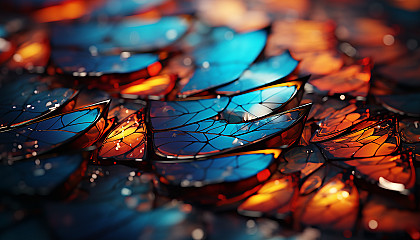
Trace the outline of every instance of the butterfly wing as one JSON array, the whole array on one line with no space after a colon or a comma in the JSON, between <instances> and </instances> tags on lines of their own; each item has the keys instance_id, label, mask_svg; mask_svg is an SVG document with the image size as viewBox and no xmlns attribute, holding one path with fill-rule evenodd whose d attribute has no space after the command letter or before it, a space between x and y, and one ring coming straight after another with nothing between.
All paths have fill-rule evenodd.
<instances>
[{"instance_id":1,"label":"butterfly wing","mask_svg":"<svg viewBox=\"0 0 420 240\"><path fill-rule=\"evenodd\" d=\"M387 155L396 151L400 143L400 138L396 131L396 125L394 119L386 119L381 121L369 120L363 121L354 127L356 130L346 135L319 143L317 144L322 147L327 158L332 159L347 159L356 157L357 158L362 158Z\"/></svg>"},{"instance_id":2,"label":"butterfly wing","mask_svg":"<svg viewBox=\"0 0 420 240\"><path fill-rule=\"evenodd\" d=\"M184 162L179 162L175 163L171 162L157 162L153 163L156 173L165 178L168 184L186 187L194 186L199 187L212 184L239 181L256 175L268 167L273 161L280 154L281 150L269 149L267 150L263 150L250 152L246 152L238 154L230 154L226 156L220 156L198 161Z\"/></svg>"},{"instance_id":3,"label":"butterfly wing","mask_svg":"<svg viewBox=\"0 0 420 240\"><path fill-rule=\"evenodd\" d=\"M358 215L359 205L359 192L351 181L344 181L341 174L339 174L322 187L303 207L304 209L300 217L300 222L306 225L312 225L319 226L325 229L348 230L353 229Z\"/></svg>"},{"instance_id":4,"label":"butterfly wing","mask_svg":"<svg viewBox=\"0 0 420 240\"><path fill-rule=\"evenodd\" d=\"M144 114L142 110L140 110L125 119L110 132L103 142L98 154L100 158L109 158L119 160L140 160L144 157L146 145L146 129L144 119Z\"/></svg>"},{"instance_id":5,"label":"butterfly wing","mask_svg":"<svg viewBox=\"0 0 420 240\"><path fill-rule=\"evenodd\" d=\"M412 157L408 154L401 154L397 155L380 156L374 157L357 159L345 161L342 163L355 167L356 172L371 181L378 183L381 187L389 189L403 192L405 189L409 189L413 187L416 179L415 173L412 161Z\"/></svg>"},{"instance_id":6,"label":"butterfly wing","mask_svg":"<svg viewBox=\"0 0 420 240\"><path fill-rule=\"evenodd\" d=\"M280 55L271 57L262 61L257 62L251 65L248 69L244 71L238 79L231 83L225 86L217 88L215 91L218 94L231 94L240 92L244 92L249 90L254 89L273 82L277 80L285 77L292 73L298 66L298 61L291 56L289 50Z\"/></svg>"},{"instance_id":7,"label":"butterfly wing","mask_svg":"<svg viewBox=\"0 0 420 240\"><path fill-rule=\"evenodd\" d=\"M291 82L283 83L257 89L237 95L231 97L231 100L228 105L220 114L220 119L223 119L230 123L244 122L263 117L278 111L279 110L286 110L299 106L303 83L302 81L293 81Z\"/></svg>"},{"instance_id":8,"label":"butterfly wing","mask_svg":"<svg viewBox=\"0 0 420 240\"><path fill-rule=\"evenodd\" d=\"M296 140L296 136L301 136L295 131L302 131L302 126L298 123L303 123L310 109L310 105L306 105L281 113L268 116L262 119L244 123L232 124L217 120L207 120L166 131L153 131L153 141L155 152L162 157L173 158L194 158L207 156L242 148L270 139L274 139L267 144L277 146L288 145L292 143ZM278 136L277 139L272 137ZM295 129L297 126L299 130Z\"/></svg>"},{"instance_id":9,"label":"butterfly wing","mask_svg":"<svg viewBox=\"0 0 420 240\"><path fill-rule=\"evenodd\" d=\"M228 97L222 96L218 96L217 98L180 101L169 101L165 102L159 101L150 101L150 119L153 129L158 130L169 129L198 122L207 119L215 117L219 120L224 120L230 123L237 123L250 121L254 119L260 118L281 110L286 110L297 107L299 100L303 82L301 81L294 81L286 83L273 85L266 87Z\"/></svg>"},{"instance_id":10,"label":"butterfly wing","mask_svg":"<svg viewBox=\"0 0 420 240\"><path fill-rule=\"evenodd\" d=\"M351 104L333 113L319 122L319 129L315 133L310 142L317 142L332 138L342 133L347 129L359 123L364 120L368 119L370 116L369 109L365 108L360 108L354 104Z\"/></svg>"},{"instance_id":11,"label":"butterfly wing","mask_svg":"<svg viewBox=\"0 0 420 240\"><path fill-rule=\"evenodd\" d=\"M213 42L207 45L201 46L193 51L194 63L198 68L190 80L180 91L179 95L192 95L230 82L239 77L242 73L257 57L263 49L267 37L265 31L261 30L247 33L235 33L231 30L220 28L213 33Z\"/></svg>"},{"instance_id":12,"label":"butterfly wing","mask_svg":"<svg viewBox=\"0 0 420 240\"><path fill-rule=\"evenodd\" d=\"M297 191L297 185L295 179L291 176L283 176L278 178L272 179L263 184L262 186L255 195L253 195L243 202L238 208L238 212L243 215L253 217L269 216L273 216L277 218L282 218L286 214L291 212L293 208L292 206L293 200L296 196Z\"/></svg>"},{"instance_id":13,"label":"butterfly wing","mask_svg":"<svg viewBox=\"0 0 420 240\"><path fill-rule=\"evenodd\" d=\"M102 56L98 55L94 56L90 53L81 51L61 50L52 50L52 60L59 69L60 72L76 76L100 76L104 74L129 73L139 71L146 68L159 60L157 54L147 54L149 53L122 55L106 55Z\"/></svg>"},{"instance_id":14,"label":"butterfly wing","mask_svg":"<svg viewBox=\"0 0 420 240\"><path fill-rule=\"evenodd\" d=\"M15 128L6 131L0 132L0 138L2 157L4 159L16 160L36 156L49 151L77 138L90 130L101 118L104 112L108 108L109 101L105 101L69 112L49 117L49 118L36 121L23 127Z\"/></svg>"},{"instance_id":15,"label":"butterfly wing","mask_svg":"<svg viewBox=\"0 0 420 240\"><path fill-rule=\"evenodd\" d=\"M150 119L152 127L157 130L168 129L181 126L186 125L210 118L217 115L221 111L226 107L230 99L226 97L219 97L221 98L205 99L196 100L188 101L150 101Z\"/></svg>"},{"instance_id":16,"label":"butterfly wing","mask_svg":"<svg viewBox=\"0 0 420 240\"><path fill-rule=\"evenodd\" d=\"M0 90L0 129L6 129L11 127L15 127L46 116L51 113L56 109L66 105L76 96L76 91L71 89L63 88L58 88L49 90L47 84L36 81L37 76L31 75L24 75L12 82L4 85Z\"/></svg>"}]
</instances>

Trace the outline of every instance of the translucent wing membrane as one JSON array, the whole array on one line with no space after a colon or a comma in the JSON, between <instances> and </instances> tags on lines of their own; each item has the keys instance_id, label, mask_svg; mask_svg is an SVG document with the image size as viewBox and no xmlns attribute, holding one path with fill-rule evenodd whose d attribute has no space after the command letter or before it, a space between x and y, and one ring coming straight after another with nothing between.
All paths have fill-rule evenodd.
<instances>
[{"instance_id":1,"label":"translucent wing membrane","mask_svg":"<svg viewBox=\"0 0 420 240\"><path fill-rule=\"evenodd\" d=\"M278 218L282 218L284 214L291 212L293 199L296 195L297 191L297 185L292 176L282 176L282 177L270 180L261 187L256 194L251 196L238 207L238 212L243 215L254 217L269 216L273 216Z\"/></svg>"},{"instance_id":2,"label":"translucent wing membrane","mask_svg":"<svg viewBox=\"0 0 420 240\"><path fill-rule=\"evenodd\" d=\"M329 92L327 93L331 95L336 94L347 94L353 96L359 96L366 97L369 89L369 84L371 76L371 72L372 64L369 59L365 59L360 65L354 65L342 68L340 71L309 81L313 85L319 90Z\"/></svg>"},{"instance_id":3,"label":"translucent wing membrane","mask_svg":"<svg viewBox=\"0 0 420 240\"><path fill-rule=\"evenodd\" d=\"M146 68L159 60L157 54L133 54L127 53L119 55L91 56L93 55L91 53L79 51L61 50L54 50L52 53L52 60L57 67L63 72L68 74L72 74L76 76L99 76L103 74L124 73L129 73L141 70Z\"/></svg>"},{"instance_id":4,"label":"translucent wing membrane","mask_svg":"<svg viewBox=\"0 0 420 240\"><path fill-rule=\"evenodd\" d=\"M51 41L54 46L73 46L85 50L102 53L118 49L126 51L152 51L169 45L181 37L187 31L189 24L185 17L171 16L154 20L137 18L136 17L126 18L120 21L103 23L99 22L91 22L80 24L67 25L65 24L55 24L52 29L52 36Z\"/></svg>"},{"instance_id":5,"label":"translucent wing membrane","mask_svg":"<svg viewBox=\"0 0 420 240\"><path fill-rule=\"evenodd\" d=\"M297 172L300 172L300 177L304 178L312 173L322 166L326 162L322 154L316 146L311 144L307 146L298 146L291 149L283 154L283 158L285 161L280 168L280 172L285 174L289 174Z\"/></svg>"},{"instance_id":6,"label":"translucent wing membrane","mask_svg":"<svg viewBox=\"0 0 420 240\"><path fill-rule=\"evenodd\" d=\"M349 134L319 143L319 145L323 148L324 152L329 159L334 159L362 158L380 156L388 155L396 151L400 143L400 138L396 131L396 125L394 119L387 119L381 121L369 120L359 123L356 127L357 129Z\"/></svg>"},{"instance_id":7,"label":"translucent wing membrane","mask_svg":"<svg viewBox=\"0 0 420 240\"><path fill-rule=\"evenodd\" d=\"M153 128L157 130L168 129L197 122L215 117L220 120L224 120L230 123L235 123L244 122L263 117L281 109L289 109L297 106L300 98L298 94L302 87L302 81L294 81L286 83L279 84L236 95L230 97L220 96L216 98L195 100L177 101L169 101L165 102L159 101L151 101L150 106L150 120Z\"/></svg>"},{"instance_id":8,"label":"translucent wing membrane","mask_svg":"<svg viewBox=\"0 0 420 240\"><path fill-rule=\"evenodd\" d=\"M118 160L141 160L145 154L146 140L146 129L144 121L144 114L142 109L126 118L118 125L113 129L105 139L99 151L99 158L110 158Z\"/></svg>"},{"instance_id":9,"label":"translucent wing membrane","mask_svg":"<svg viewBox=\"0 0 420 240\"><path fill-rule=\"evenodd\" d=\"M218 94L230 94L247 91L252 89L257 88L270 83L287 76L293 72L296 68L299 62L291 57L290 52L287 51L280 55L271 57L265 60L252 64L248 69L244 71L238 79L231 83L225 86L216 89L215 92Z\"/></svg>"},{"instance_id":10,"label":"translucent wing membrane","mask_svg":"<svg viewBox=\"0 0 420 240\"><path fill-rule=\"evenodd\" d=\"M369 180L378 183L382 187L388 189L402 192L413 187L416 179L412 159L408 154L402 154L398 155L394 155L367 158L357 159L345 161L342 163L355 167L356 171L363 176Z\"/></svg>"},{"instance_id":11,"label":"translucent wing membrane","mask_svg":"<svg viewBox=\"0 0 420 240\"><path fill-rule=\"evenodd\" d=\"M300 218L300 220L303 224L319 226L327 229L346 230L351 230L355 225L359 207L359 194L354 184L350 181L343 181L341 173L331 180L325 185L304 205L304 209Z\"/></svg>"},{"instance_id":12,"label":"translucent wing membrane","mask_svg":"<svg viewBox=\"0 0 420 240\"><path fill-rule=\"evenodd\" d=\"M198 47L193 51L194 63L197 67L196 71L187 84L181 90L179 95L190 95L231 82L239 77L242 73L257 57L263 49L266 39L266 32L261 30L247 33L235 33L231 30L223 28L219 28L214 31L210 41L205 45Z\"/></svg>"},{"instance_id":13,"label":"translucent wing membrane","mask_svg":"<svg viewBox=\"0 0 420 240\"><path fill-rule=\"evenodd\" d=\"M297 96L298 91L302 86L302 82L293 81L293 82L279 84L234 96L232 97L230 102L226 108L220 113L220 119L223 119L230 123L234 123L243 122L263 117L272 113L280 109L289 109L297 106L300 101L300 96ZM290 102L290 105L286 104ZM284 106L288 105L288 107Z\"/></svg>"},{"instance_id":14,"label":"translucent wing membrane","mask_svg":"<svg viewBox=\"0 0 420 240\"><path fill-rule=\"evenodd\" d=\"M66 105L71 100L75 97L76 91L71 89L63 88L58 88L49 90L47 84L36 81L36 78L31 75L25 75L20 77L14 81L2 86L0 90L0 129L5 129L11 127L15 127L31 121L45 116L51 113L56 109Z\"/></svg>"},{"instance_id":15,"label":"translucent wing membrane","mask_svg":"<svg viewBox=\"0 0 420 240\"><path fill-rule=\"evenodd\" d=\"M319 122L319 128L314 135L311 140L313 142L317 142L332 138L342 133L347 129L369 118L370 114L368 109L364 108L360 108L354 104L351 104L333 113Z\"/></svg>"},{"instance_id":16,"label":"translucent wing membrane","mask_svg":"<svg viewBox=\"0 0 420 240\"><path fill-rule=\"evenodd\" d=\"M154 129L159 130L164 129L168 129L185 125L193 123L216 116L219 112L223 110L228 105L229 101L229 97L222 97L218 98L206 99L187 101L150 101L150 113L151 123Z\"/></svg>"},{"instance_id":17,"label":"translucent wing membrane","mask_svg":"<svg viewBox=\"0 0 420 240\"><path fill-rule=\"evenodd\" d=\"M226 156L220 156L208 159L198 161L173 163L157 162L153 163L157 174L165 178L166 182L172 185L184 187L200 187L211 184L240 181L256 175L260 172L269 167L273 160L280 154L281 150L268 149L251 152L246 152L238 154L233 154Z\"/></svg>"},{"instance_id":18,"label":"translucent wing membrane","mask_svg":"<svg viewBox=\"0 0 420 240\"><path fill-rule=\"evenodd\" d=\"M98 121L106 108L107 108L109 101L103 102L75 110L70 112L57 115L44 119L35 121L23 127L15 128L1 132L0 133L0 148L2 153L1 157L4 159L18 160L24 158L33 157L51 150L81 136L93 127ZM79 146L86 143L79 142L78 145Z\"/></svg>"},{"instance_id":19,"label":"translucent wing membrane","mask_svg":"<svg viewBox=\"0 0 420 240\"><path fill-rule=\"evenodd\" d=\"M310 105L306 105L280 113L268 116L262 119L245 123L231 124L224 121L216 120L207 120L166 131L157 131L153 132L154 147L157 154L168 158L195 158L213 155L223 152L236 150L259 142L263 142L276 136L280 136L274 142L269 141L267 147L274 146L285 146L294 142L300 135L303 126L302 125L310 109Z\"/></svg>"}]
</instances>

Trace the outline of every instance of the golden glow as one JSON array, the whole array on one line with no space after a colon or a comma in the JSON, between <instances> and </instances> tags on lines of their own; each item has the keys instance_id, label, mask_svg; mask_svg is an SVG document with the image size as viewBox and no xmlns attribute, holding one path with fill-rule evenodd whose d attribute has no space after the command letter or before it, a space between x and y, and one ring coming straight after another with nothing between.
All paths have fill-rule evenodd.
<instances>
[{"instance_id":1,"label":"golden glow","mask_svg":"<svg viewBox=\"0 0 420 240\"><path fill-rule=\"evenodd\" d=\"M357 157L364 158L388 155L396 151L399 145L400 141L399 135L393 132L393 127L389 125L394 123L390 120L385 120L375 125L369 126L371 121L366 121L359 124L362 129L358 131L358 129L350 134L328 141L321 143L324 149L335 158L346 158Z\"/></svg>"},{"instance_id":2,"label":"golden glow","mask_svg":"<svg viewBox=\"0 0 420 240\"><path fill-rule=\"evenodd\" d=\"M352 228L357 217L359 202L359 197L356 188L348 183L344 183L341 179L342 175L338 175L318 191L306 206L305 212L302 217L302 222L309 225L315 225L344 230Z\"/></svg>"},{"instance_id":3,"label":"golden glow","mask_svg":"<svg viewBox=\"0 0 420 240\"><path fill-rule=\"evenodd\" d=\"M100 148L99 156L104 157L116 157L124 154L133 150L129 155L124 157L132 159L135 158L142 158L144 153L145 129L144 123L135 113L119 125L108 135L103 144L101 150Z\"/></svg>"},{"instance_id":4,"label":"golden glow","mask_svg":"<svg viewBox=\"0 0 420 240\"><path fill-rule=\"evenodd\" d=\"M290 176L274 180L271 180L264 184L258 192L254 195L249 198L238 207L238 211L248 215L252 215L255 216L260 215L261 212L266 213L282 213L289 212L291 206L290 204L292 199L295 194L295 186L291 177Z\"/></svg>"},{"instance_id":5,"label":"golden glow","mask_svg":"<svg viewBox=\"0 0 420 240\"><path fill-rule=\"evenodd\" d=\"M77 1L72 1L64 3L60 5L48 7L39 10L34 13L34 18L39 22L50 22L66 20L75 19L79 18L88 13L88 7L85 1L75 0Z\"/></svg>"},{"instance_id":6,"label":"golden glow","mask_svg":"<svg viewBox=\"0 0 420 240\"><path fill-rule=\"evenodd\" d=\"M289 183L288 183L287 179L278 179L276 180L267 182L267 183L263 185L263 187L257 192L260 193L273 193L273 192L281 190L287 187Z\"/></svg>"},{"instance_id":7,"label":"golden glow","mask_svg":"<svg viewBox=\"0 0 420 240\"><path fill-rule=\"evenodd\" d=\"M161 75L149 78L145 80L144 79L138 80L130 84L125 88L121 90L121 94L142 95L161 95L166 93L170 91L173 87L175 83L175 79L174 79L173 75L163 74L165 75Z\"/></svg>"},{"instance_id":8,"label":"golden glow","mask_svg":"<svg viewBox=\"0 0 420 240\"><path fill-rule=\"evenodd\" d=\"M383 188L395 191L403 192L405 189L405 188L404 184L392 182L382 177L379 177L379 186L381 186Z\"/></svg>"},{"instance_id":9,"label":"golden glow","mask_svg":"<svg viewBox=\"0 0 420 240\"><path fill-rule=\"evenodd\" d=\"M41 53L42 53L43 49L44 49L44 45L40 43L36 42L20 47L16 52L15 55L17 55L20 57L15 57L21 60L16 62L19 62L26 61L24 60L35 56Z\"/></svg>"}]
</instances>

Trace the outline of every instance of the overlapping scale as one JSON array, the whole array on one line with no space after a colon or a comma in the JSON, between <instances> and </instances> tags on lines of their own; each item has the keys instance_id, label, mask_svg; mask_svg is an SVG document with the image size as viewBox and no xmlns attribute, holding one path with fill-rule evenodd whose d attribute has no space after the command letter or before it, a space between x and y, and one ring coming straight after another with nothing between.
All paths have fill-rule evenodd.
<instances>
[{"instance_id":1,"label":"overlapping scale","mask_svg":"<svg viewBox=\"0 0 420 240\"><path fill-rule=\"evenodd\" d=\"M105 101L96 104L77 109L72 111L51 116L47 118L34 121L27 125L10 129L0 132L0 138L1 158L12 161L37 156L64 145L64 144L82 137L82 141L78 142L76 147L87 147L86 144L90 143L91 136L82 136L92 130L97 135L101 133L93 129L104 114L108 107L109 101Z\"/></svg>"},{"instance_id":2,"label":"overlapping scale","mask_svg":"<svg viewBox=\"0 0 420 240\"><path fill-rule=\"evenodd\" d=\"M279 155L282 150L274 149L267 149L254 151L215 157L198 161L186 162L179 162L175 163L169 162L157 162L153 163L156 173L165 179L163 180L168 184L184 187L201 187L212 184L234 182L246 179L255 176L269 167L272 163Z\"/></svg>"},{"instance_id":3,"label":"overlapping scale","mask_svg":"<svg viewBox=\"0 0 420 240\"><path fill-rule=\"evenodd\" d=\"M246 198L260 188L260 184L269 178L276 168L276 160L282 150L276 149L266 149L254 151L237 153L217 156L197 161L181 161L173 162L165 160L152 163L159 178L159 182L163 192L172 197L183 199L184 201L197 204L223 207L234 204L238 201Z\"/></svg>"},{"instance_id":4,"label":"overlapping scale","mask_svg":"<svg viewBox=\"0 0 420 240\"><path fill-rule=\"evenodd\" d=\"M282 158L285 160L285 163L282 163L280 167L280 172L284 174L289 174L297 172L300 172L300 178L304 178L312 173L322 166L326 162L322 154L316 146L311 144L307 146L299 146L295 147L284 153Z\"/></svg>"},{"instance_id":5,"label":"overlapping scale","mask_svg":"<svg viewBox=\"0 0 420 240\"><path fill-rule=\"evenodd\" d=\"M40 81L42 80L39 76L33 75L24 75L17 77L11 77L11 79L0 88L0 129L6 129L12 127L16 127L44 117L52 113L57 109L65 108L65 110L71 110L74 105L72 101L75 97L77 93L74 89L62 88L49 89L48 84Z\"/></svg>"},{"instance_id":6,"label":"overlapping scale","mask_svg":"<svg viewBox=\"0 0 420 240\"><path fill-rule=\"evenodd\" d=\"M254 88L260 87L266 84L272 83L277 80L284 78L288 76L296 69L298 65L298 61L293 58L290 54L291 53L287 51L280 55L271 57L261 61L259 61L251 65L248 69L244 71L238 79L231 83L225 86L217 88L215 91L218 94L230 94L242 92L250 90Z\"/></svg>"},{"instance_id":7,"label":"overlapping scale","mask_svg":"<svg viewBox=\"0 0 420 240\"><path fill-rule=\"evenodd\" d=\"M186 96L194 94L229 83L241 76L242 72L247 69L250 64L259 56L264 46L266 39L266 32L263 30L245 33L238 33L226 28L215 28L209 38L210 38L208 43L204 45L196 47L192 54L194 63L196 67L194 74L178 93L181 96Z\"/></svg>"},{"instance_id":8,"label":"overlapping scale","mask_svg":"<svg viewBox=\"0 0 420 240\"><path fill-rule=\"evenodd\" d=\"M332 138L342 133L347 129L370 117L370 112L368 108L358 106L355 104L351 104L333 113L329 116L325 118L318 123L319 128L314 135L311 140L311 142L317 142Z\"/></svg>"},{"instance_id":9,"label":"overlapping scale","mask_svg":"<svg viewBox=\"0 0 420 240\"><path fill-rule=\"evenodd\" d=\"M177 158L181 159L188 158L199 158L236 150L261 143L266 147L281 146L288 146L294 142L299 137L305 120L311 106L310 104L280 113L274 114L261 119L244 123L231 124L220 120L207 120L176 128L169 130L153 131L153 147L157 155L171 159Z\"/></svg>"},{"instance_id":10,"label":"overlapping scale","mask_svg":"<svg viewBox=\"0 0 420 240\"><path fill-rule=\"evenodd\" d=\"M144 120L144 113L141 109L126 118L119 123L108 135L105 139L99 151L98 156L103 159L108 158L119 160L142 160L145 155L146 149L146 128Z\"/></svg>"},{"instance_id":11,"label":"overlapping scale","mask_svg":"<svg viewBox=\"0 0 420 240\"><path fill-rule=\"evenodd\" d=\"M390 154L396 151L400 144L400 139L399 135L396 131L396 125L394 119L379 120L381 121L371 120L365 120L355 126L356 130L348 134L318 143L322 148L328 159L340 159L361 158L383 156Z\"/></svg>"},{"instance_id":12,"label":"overlapping scale","mask_svg":"<svg viewBox=\"0 0 420 240\"><path fill-rule=\"evenodd\" d=\"M418 22L419 4L412 1L340 2L295 0L280 1L202 0L197 2L165 0L91 0L18 0L1 3L0 15L0 173L4 178L0 188L0 239L30 238L61 239L168 239L213 239L342 238L391 239L420 238L417 172L420 153L420 134L418 130L419 102L419 45Z\"/></svg>"},{"instance_id":13,"label":"overlapping scale","mask_svg":"<svg viewBox=\"0 0 420 240\"><path fill-rule=\"evenodd\" d=\"M399 154L397 155L392 155L366 158L344 161L343 163L354 167L357 173L361 175L369 181L377 182L380 187L387 189L402 192L407 192L407 189L410 189L415 185L416 177L413 165L411 154Z\"/></svg>"},{"instance_id":14,"label":"overlapping scale","mask_svg":"<svg viewBox=\"0 0 420 240\"><path fill-rule=\"evenodd\" d=\"M351 66L344 67L337 72L332 73L328 75L311 80L310 83L316 87L320 91L326 92L330 95L339 94L347 94L351 96L360 97L366 97L368 93L369 89L369 84L371 77L371 72L372 64L371 60L367 59L363 59L360 64L351 65Z\"/></svg>"},{"instance_id":15,"label":"overlapping scale","mask_svg":"<svg viewBox=\"0 0 420 240\"><path fill-rule=\"evenodd\" d=\"M355 226L358 215L359 207L359 195L358 191L354 185L350 180L344 181L341 174L339 174L325 185L312 197L304 204L302 214L298 216L301 222L306 225L313 225L323 227L324 229L351 230Z\"/></svg>"},{"instance_id":16,"label":"overlapping scale","mask_svg":"<svg viewBox=\"0 0 420 240\"><path fill-rule=\"evenodd\" d=\"M272 179L263 184L256 194L251 196L238 207L238 212L243 215L252 217L271 216L278 218L282 218L291 212L293 208L292 204L296 196L297 190L297 186L296 182L292 176L284 176Z\"/></svg>"},{"instance_id":17,"label":"overlapping scale","mask_svg":"<svg viewBox=\"0 0 420 240\"><path fill-rule=\"evenodd\" d=\"M218 98L202 99L198 100L184 101L150 101L150 113L151 124L155 130L168 129L185 125L193 123L213 117L217 115L221 111L226 108L229 102L229 97L220 97Z\"/></svg>"},{"instance_id":18,"label":"overlapping scale","mask_svg":"<svg viewBox=\"0 0 420 240\"><path fill-rule=\"evenodd\" d=\"M238 123L260 118L275 112L281 109L286 110L298 106L302 89L303 81L294 81L285 83L278 84L256 89L251 91L230 96L218 96L215 98L179 101L150 101L150 120L152 125L155 130L169 129L180 126L194 123L215 117L220 120L224 120L230 123Z\"/></svg>"},{"instance_id":19,"label":"overlapping scale","mask_svg":"<svg viewBox=\"0 0 420 240\"><path fill-rule=\"evenodd\" d=\"M141 238L150 236L143 232L147 229L162 232L162 234L156 234L158 238L164 236L169 231L171 231L185 221L190 213L182 208L182 204L166 204L160 207L152 208L154 198L150 182L150 178L145 175L138 176L136 169L123 166L90 166L86 176L81 183L80 189L84 189L67 202L61 202L55 201L45 206L46 220L49 225L53 226L53 234L62 239L71 239L75 238L85 239L93 237L116 238L122 235L129 236L129 238ZM75 221L69 222L62 216L68 216ZM86 224L91 227L85 228Z\"/></svg>"}]
</instances>

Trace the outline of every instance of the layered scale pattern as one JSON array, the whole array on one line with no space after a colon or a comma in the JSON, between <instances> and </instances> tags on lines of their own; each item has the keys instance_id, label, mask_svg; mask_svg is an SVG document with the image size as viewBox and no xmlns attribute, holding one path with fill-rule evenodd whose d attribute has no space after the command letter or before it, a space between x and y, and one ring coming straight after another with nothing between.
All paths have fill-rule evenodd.
<instances>
[{"instance_id":1,"label":"layered scale pattern","mask_svg":"<svg viewBox=\"0 0 420 240\"><path fill-rule=\"evenodd\" d=\"M125 0L19 0L0 2L0 175L0 239L329 239L420 239L419 179L420 141L420 65L419 4L414 1L326 1L288 0L283 1L203 0L193 2L186 0Z\"/></svg>"}]
</instances>

